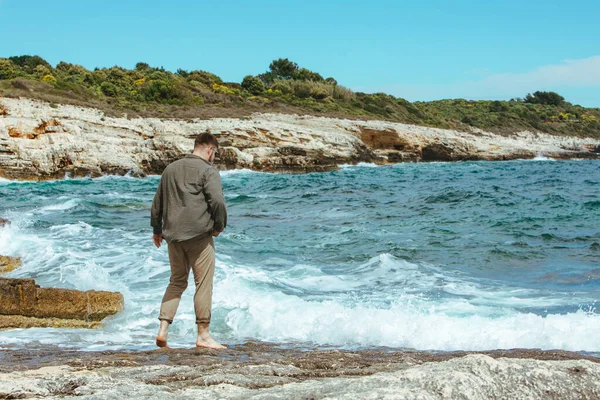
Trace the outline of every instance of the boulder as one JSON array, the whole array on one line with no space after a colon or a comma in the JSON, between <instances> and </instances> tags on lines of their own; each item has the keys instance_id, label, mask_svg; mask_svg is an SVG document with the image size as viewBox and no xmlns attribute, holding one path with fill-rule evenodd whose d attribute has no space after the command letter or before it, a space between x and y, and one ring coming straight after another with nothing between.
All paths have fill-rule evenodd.
<instances>
[{"instance_id":1,"label":"boulder","mask_svg":"<svg viewBox=\"0 0 600 400\"><path fill-rule=\"evenodd\" d=\"M21 266L21 259L18 257L0 256L0 275L8 273Z\"/></svg>"},{"instance_id":2,"label":"boulder","mask_svg":"<svg viewBox=\"0 0 600 400\"><path fill-rule=\"evenodd\" d=\"M17 320L15 316L25 317L26 326L60 326L60 323L50 324L51 319L66 320L76 320L93 325L98 323L108 316L124 310L124 302L122 294L115 292L98 291L92 290L86 291L52 288L40 288L33 279L16 279L0 278L0 319L4 319L4 326L7 320ZM45 319L36 325L34 319Z\"/></svg>"},{"instance_id":3,"label":"boulder","mask_svg":"<svg viewBox=\"0 0 600 400\"><path fill-rule=\"evenodd\" d=\"M9 225L11 223L10 220L6 219L0 218L0 227L7 225Z\"/></svg>"}]
</instances>

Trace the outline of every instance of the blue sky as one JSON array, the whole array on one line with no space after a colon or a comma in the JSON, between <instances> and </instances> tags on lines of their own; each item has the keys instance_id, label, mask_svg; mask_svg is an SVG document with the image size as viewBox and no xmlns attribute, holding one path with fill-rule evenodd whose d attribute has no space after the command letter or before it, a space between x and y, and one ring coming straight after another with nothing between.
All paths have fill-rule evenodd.
<instances>
[{"instance_id":1,"label":"blue sky","mask_svg":"<svg viewBox=\"0 0 600 400\"><path fill-rule=\"evenodd\" d=\"M574 0L569 2L549 0L447 1L313 1L234 1L131 0L75 1L0 0L0 57L28 54L38 54L54 65L62 60L91 68L118 65L132 69L136 62L142 61L174 71L178 68L208 70L228 81L240 82L245 75L263 73L274 58L287 58L326 77L333 76L340 84L357 91L389 93L412 101L451 98L484 99L511 99L538 90L554 90L575 104L600 108L600 1Z\"/></svg>"}]
</instances>

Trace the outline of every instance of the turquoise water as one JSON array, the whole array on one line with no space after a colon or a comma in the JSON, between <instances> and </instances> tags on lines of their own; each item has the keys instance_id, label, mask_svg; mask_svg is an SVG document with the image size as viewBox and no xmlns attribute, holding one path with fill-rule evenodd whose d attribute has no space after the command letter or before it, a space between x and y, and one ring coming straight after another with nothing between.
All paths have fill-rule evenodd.
<instances>
[{"instance_id":1,"label":"turquoise water","mask_svg":"<svg viewBox=\"0 0 600 400\"><path fill-rule=\"evenodd\" d=\"M348 166L338 171L300 175L268 174L242 170L222 173L230 226L216 241L217 257L212 330L217 338L229 344L254 339L296 346L329 345L351 348L381 346L434 350L476 350L519 347L599 352L600 316L595 306L600 292L600 163L596 161L533 161L400 164L378 167L370 165ZM0 216L12 219L13 225L0 229L0 254L23 257L23 266L8 277L33 277L41 286L122 291L125 297L125 313L110 317L99 330L35 329L0 332L0 346L37 342L92 349L121 348L151 348L158 324L157 314L169 276L166 248L153 248L148 211L159 177L138 178L109 176L97 179L69 179L40 183L0 181ZM190 346L195 342L191 289L187 289L169 337L172 346Z\"/></svg>"}]
</instances>

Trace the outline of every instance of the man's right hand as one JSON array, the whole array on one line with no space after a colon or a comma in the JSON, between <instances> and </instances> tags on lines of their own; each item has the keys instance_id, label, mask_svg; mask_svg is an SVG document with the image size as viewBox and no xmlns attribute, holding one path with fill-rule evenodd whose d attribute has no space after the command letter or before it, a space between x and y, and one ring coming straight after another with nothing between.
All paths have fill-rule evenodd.
<instances>
[{"instance_id":1,"label":"man's right hand","mask_svg":"<svg viewBox=\"0 0 600 400\"><path fill-rule=\"evenodd\" d=\"M152 237L153 242L157 248L160 248L161 244L163 240L162 234L153 234L153 239Z\"/></svg>"}]
</instances>

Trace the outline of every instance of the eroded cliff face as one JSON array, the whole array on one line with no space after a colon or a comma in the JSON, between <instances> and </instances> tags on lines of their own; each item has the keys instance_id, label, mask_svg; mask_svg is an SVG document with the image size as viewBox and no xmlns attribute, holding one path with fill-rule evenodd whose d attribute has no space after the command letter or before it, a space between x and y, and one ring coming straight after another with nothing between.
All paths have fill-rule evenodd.
<instances>
[{"instance_id":1,"label":"eroded cliff face","mask_svg":"<svg viewBox=\"0 0 600 400\"><path fill-rule=\"evenodd\" d=\"M266 171L301 172L332 170L342 163L373 162L379 164L414 161L498 160L520 158L532 158L538 155L561 158L600 158L600 140L563 137L527 132L505 137L478 130L469 133L380 121L362 121L279 114L256 114L248 118L218 118L210 120L136 119L106 117L100 110L66 105L55 105L27 99L0 98L3 111L0 115L0 176L11 179L38 179L63 178L67 173L73 176L129 173L136 175L161 173L165 166L192 150L195 135L208 130L217 136L221 145L221 158L217 163L221 169L245 168Z\"/></svg>"}]
</instances>

